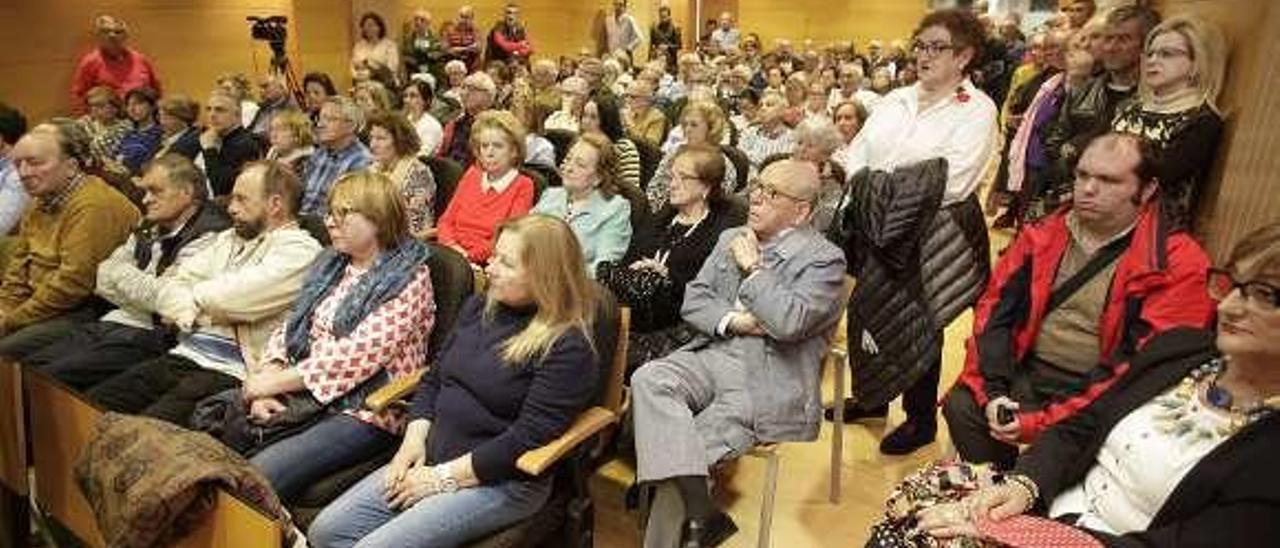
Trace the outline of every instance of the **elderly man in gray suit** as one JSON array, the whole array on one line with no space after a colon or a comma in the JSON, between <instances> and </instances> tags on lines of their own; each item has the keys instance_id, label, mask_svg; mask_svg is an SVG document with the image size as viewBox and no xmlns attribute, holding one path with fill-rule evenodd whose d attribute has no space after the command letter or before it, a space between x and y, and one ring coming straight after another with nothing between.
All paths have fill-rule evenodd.
<instances>
[{"instance_id":1,"label":"elderly man in gray suit","mask_svg":"<svg viewBox=\"0 0 1280 548\"><path fill-rule=\"evenodd\" d=\"M657 487L644 544L649 547L715 546L737 530L731 519L713 504L708 486L709 468L717 462L739 456L757 443L817 439L821 409L819 391L821 358L828 343L826 336L838 319L845 266L843 252L808 225L819 190L819 173L811 164L788 160L770 164L751 187L748 226L726 230L697 276L687 287L681 315L700 333L691 343L668 356L645 364L633 375L632 384L639 482Z\"/></svg>"}]
</instances>

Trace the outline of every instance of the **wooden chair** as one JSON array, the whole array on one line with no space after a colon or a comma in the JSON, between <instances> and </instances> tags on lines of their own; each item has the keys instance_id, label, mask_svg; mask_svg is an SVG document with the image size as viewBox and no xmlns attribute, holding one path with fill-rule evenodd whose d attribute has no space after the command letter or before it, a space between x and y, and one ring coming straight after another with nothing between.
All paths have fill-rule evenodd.
<instances>
[{"instance_id":1,"label":"wooden chair","mask_svg":"<svg viewBox=\"0 0 1280 548\"><path fill-rule=\"evenodd\" d=\"M31 452L35 478L33 493L37 504L83 542L92 547L105 546L92 511L75 483L74 462L93 434L94 424L103 411L42 372L28 370L23 372L30 423ZM224 491L219 491L212 511L207 519L177 545L184 547L277 547L282 545L283 533L277 522Z\"/></svg>"},{"instance_id":2,"label":"wooden chair","mask_svg":"<svg viewBox=\"0 0 1280 548\"><path fill-rule=\"evenodd\" d=\"M451 159L432 156L433 157L419 157L428 167L436 184L436 192L432 206L434 219L439 219L444 213L457 187L458 182L466 168Z\"/></svg>"},{"instance_id":3,"label":"wooden chair","mask_svg":"<svg viewBox=\"0 0 1280 548\"><path fill-rule=\"evenodd\" d=\"M29 521L27 498L29 494L27 473L28 467L27 438L22 385L22 369L16 362L0 359L0 546L21 546L26 544Z\"/></svg>"}]
</instances>

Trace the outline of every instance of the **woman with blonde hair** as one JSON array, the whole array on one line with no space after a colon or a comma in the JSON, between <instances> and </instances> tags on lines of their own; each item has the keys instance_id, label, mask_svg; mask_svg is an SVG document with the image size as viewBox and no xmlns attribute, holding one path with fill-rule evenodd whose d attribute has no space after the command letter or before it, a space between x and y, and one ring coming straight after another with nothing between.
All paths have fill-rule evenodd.
<instances>
[{"instance_id":1,"label":"woman with blonde hair","mask_svg":"<svg viewBox=\"0 0 1280 548\"><path fill-rule=\"evenodd\" d=\"M327 406L324 417L305 429L264 446L250 461L263 472L283 501L290 502L311 483L390 450L406 422L403 411L393 408L375 413L362 407L363 397L386 381L414 374L426 364L428 339L435 319L427 247L411 236L403 199L394 184L383 175L361 170L342 176L331 189L325 222L332 244L313 264L288 320L276 329L259 363L251 366L242 388L250 422L267 425L301 398Z\"/></svg>"},{"instance_id":2,"label":"woman with blonde hair","mask_svg":"<svg viewBox=\"0 0 1280 548\"><path fill-rule=\"evenodd\" d=\"M301 175L305 173L310 158L314 152L315 137L310 116L300 110L290 109L282 112L273 117L269 125L268 138L270 146L265 159L279 161L285 164L296 174Z\"/></svg>"},{"instance_id":3,"label":"woman with blonde hair","mask_svg":"<svg viewBox=\"0 0 1280 548\"><path fill-rule=\"evenodd\" d=\"M490 280L485 297L473 297L464 305L455 328L436 365L428 370L415 395L403 442L390 464L369 475L322 511L310 528L307 539L318 548L348 547L358 542L361 547L459 546L530 516L544 505L551 491L551 474L529 477L517 469L516 460L525 452L550 442L565 431L594 395L598 362L590 336L594 318L595 291L585 272L582 251L568 224L551 216L530 215L503 223L498 229L494 255L486 269Z\"/></svg>"},{"instance_id":4,"label":"woman with blonde hair","mask_svg":"<svg viewBox=\"0 0 1280 548\"><path fill-rule=\"evenodd\" d=\"M445 211L438 221L438 238L440 242L461 252L474 264L485 264L493 250L493 238L495 227L504 220L526 214L533 205L536 190L533 180L517 170L525 156L525 130L512 114L506 111L485 111L477 116L471 128L470 137L471 156L474 162L463 174Z\"/></svg>"},{"instance_id":5,"label":"woman with blonde hair","mask_svg":"<svg viewBox=\"0 0 1280 548\"><path fill-rule=\"evenodd\" d=\"M680 126L684 137L684 144L693 146L706 145L718 147L726 136L728 122L724 112L717 104L711 101L693 100L683 110ZM677 150L673 149L664 155L657 167L653 177L645 189L651 211L657 212L667 205L672 174L671 170ZM725 194L732 194L735 189L738 171L726 155L725 160L726 167L722 184Z\"/></svg>"},{"instance_id":6,"label":"woman with blonde hair","mask_svg":"<svg viewBox=\"0 0 1280 548\"><path fill-rule=\"evenodd\" d=\"M1212 24L1195 16L1184 15L1169 18L1152 30L1146 39L1139 90L1140 100L1121 106L1112 123L1112 130L1140 135L1152 143L1157 153L1157 176L1160 182L1162 211L1174 229L1191 229L1201 193L1206 182L1222 135L1223 120L1216 103L1224 82L1227 57L1227 44L1221 32Z\"/></svg>"},{"instance_id":7,"label":"woman with blonde hair","mask_svg":"<svg viewBox=\"0 0 1280 548\"><path fill-rule=\"evenodd\" d=\"M424 238L430 233L434 223L432 209L436 188L433 176L428 167L416 157L420 147L417 134L405 117L388 112L374 114L368 121L369 145L373 158L371 169L390 178L405 200L411 233L417 238Z\"/></svg>"},{"instance_id":8,"label":"woman with blonde hair","mask_svg":"<svg viewBox=\"0 0 1280 548\"><path fill-rule=\"evenodd\" d=\"M632 232L630 221L631 205L620 193L617 178L617 158L614 154L612 143L601 133L588 133L579 136L566 155L560 170L563 186L546 190L532 211L561 218L570 224L582 247L588 275L593 277L599 262L618 260L626 253Z\"/></svg>"}]
</instances>

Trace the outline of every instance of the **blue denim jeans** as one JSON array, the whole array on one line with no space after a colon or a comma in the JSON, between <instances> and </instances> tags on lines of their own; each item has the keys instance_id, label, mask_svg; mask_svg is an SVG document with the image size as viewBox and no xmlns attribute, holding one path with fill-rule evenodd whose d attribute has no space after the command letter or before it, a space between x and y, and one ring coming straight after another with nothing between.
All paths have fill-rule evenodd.
<instances>
[{"instance_id":1,"label":"blue denim jeans","mask_svg":"<svg viewBox=\"0 0 1280 548\"><path fill-rule=\"evenodd\" d=\"M346 468L357 465L394 447L397 438L385 431L345 414L336 414L327 417L299 433L271 444L252 457L249 462L263 473L284 503L292 503L310 485Z\"/></svg>"},{"instance_id":2,"label":"blue denim jeans","mask_svg":"<svg viewBox=\"0 0 1280 548\"><path fill-rule=\"evenodd\" d=\"M457 546L501 529L535 514L546 502L551 492L551 477L528 481L508 481L492 485L483 485L426 497L405 511L397 512L387 507L383 494L385 466L365 478L324 509L312 524L306 537L314 548L435 547Z\"/></svg>"}]
</instances>

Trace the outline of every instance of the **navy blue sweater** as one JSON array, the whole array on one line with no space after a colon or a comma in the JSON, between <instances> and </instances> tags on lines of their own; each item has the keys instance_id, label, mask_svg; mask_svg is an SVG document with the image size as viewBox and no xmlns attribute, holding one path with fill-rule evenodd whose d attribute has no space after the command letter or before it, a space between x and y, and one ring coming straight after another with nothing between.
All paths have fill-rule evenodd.
<instances>
[{"instance_id":1,"label":"navy blue sweater","mask_svg":"<svg viewBox=\"0 0 1280 548\"><path fill-rule=\"evenodd\" d=\"M516 467L516 461L524 452L542 446L564 433L575 418L591 402L598 374L595 356L587 339L580 330L571 329L557 340L545 357L520 364L506 364L500 356L502 343L525 328L534 315L534 309L514 309L500 305L490 321L483 318L484 298L476 296L469 299L463 306L454 330L443 345L439 360L425 375L413 399L411 419L425 418L432 422L427 442L427 458L430 463L443 463L471 452L474 471L481 483L493 483L526 477Z\"/></svg>"}]
</instances>

